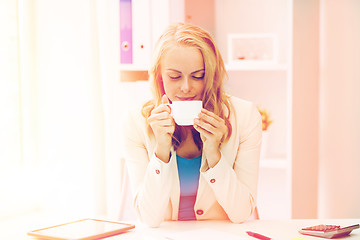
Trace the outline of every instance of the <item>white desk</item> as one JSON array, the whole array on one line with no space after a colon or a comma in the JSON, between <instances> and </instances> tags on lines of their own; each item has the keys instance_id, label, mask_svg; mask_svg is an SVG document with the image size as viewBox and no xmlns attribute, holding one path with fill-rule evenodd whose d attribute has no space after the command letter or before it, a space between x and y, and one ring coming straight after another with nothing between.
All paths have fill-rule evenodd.
<instances>
[{"instance_id":1,"label":"white desk","mask_svg":"<svg viewBox=\"0 0 360 240\"><path fill-rule=\"evenodd\" d=\"M344 226L356 224L360 224L360 219L336 219L328 220L311 219L309 220L253 220L240 224L235 224L225 221L182 221L163 222L159 228L150 228L140 223L136 223L136 228L124 234L104 239L106 240L139 239L143 240L164 239L174 233L200 229L210 229L230 234L239 236L239 240L243 239L248 240L257 240L246 234L246 231L253 231L278 240L286 240L298 237L310 240L320 240L325 238L320 238L302 235L298 233L298 230L305 227L321 224L331 224ZM2 232L0 239L22 240L27 239L27 240L34 239L26 235L27 231L62 223L67 221L76 220L70 217L58 218L54 218L50 216L44 217L43 216L37 217L30 216L19 219L13 219L9 221L0 222L0 228ZM356 229L349 236L339 239L348 240L360 240L360 229ZM210 237L204 236L199 240L206 240ZM186 238L188 240L192 238ZM226 240L225 238L220 240Z\"/></svg>"},{"instance_id":2,"label":"white desk","mask_svg":"<svg viewBox=\"0 0 360 240\"><path fill-rule=\"evenodd\" d=\"M167 239L166 236L170 236L174 233L199 229L211 229L239 236L239 240L244 239L255 240L257 239L251 237L246 234L246 231L251 231L259 233L266 236L271 237L277 240L286 240L298 237L311 240L315 239L320 240L324 238L313 237L299 234L298 230L305 227L321 224L329 224L345 226L349 225L358 224L360 223L360 219L342 219L326 220L313 219L309 220L256 220L250 221L240 224L233 224L229 222L219 221L203 221L165 222L161 224L159 228L149 228L140 224L136 224L136 228L134 230L124 234L108 238L108 240L133 239ZM356 229L351 234L351 235L344 238L340 238L338 239L351 240L360 239L360 229ZM197 238L187 238L187 240L195 239L199 240L198 236ZM207 236L203 236L203 240L207 240Z\"/></svg>"}]
</instances>

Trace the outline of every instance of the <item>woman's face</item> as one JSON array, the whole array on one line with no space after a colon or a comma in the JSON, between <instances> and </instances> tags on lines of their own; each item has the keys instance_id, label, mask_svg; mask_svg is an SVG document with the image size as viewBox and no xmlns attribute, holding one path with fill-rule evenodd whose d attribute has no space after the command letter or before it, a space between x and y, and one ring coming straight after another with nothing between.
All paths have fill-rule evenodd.
<instances>
[{"instance_id":1,"label":"woman's face","mask_svg":"<svg viewBox=\"0 0 360 240\"><path fill-rule=\"evenodd\" d=\"M173 47L168 49L161 58L161 72L165 93L171 101L179 101L202 100L203 93L205 85L204 77L205 73L204 61L200 50L194 47L176 45Z\"/></svg>"}]
</instances>

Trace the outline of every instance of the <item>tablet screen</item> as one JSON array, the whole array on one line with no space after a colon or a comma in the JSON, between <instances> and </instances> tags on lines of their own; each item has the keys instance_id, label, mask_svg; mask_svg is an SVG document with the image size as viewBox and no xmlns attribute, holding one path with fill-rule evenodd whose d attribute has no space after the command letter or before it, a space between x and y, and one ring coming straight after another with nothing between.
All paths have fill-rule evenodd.
<instances>
[{"instance_id":1,"label":"tablet screen","mask_svg":"<svg viewBox=\"0 0 360 240\"><path fill-rule=\"evenodd\" d=\"M38 236L55 239L94 239L97 237L104 237L112 235L126 231L130 229L134 228L134 225L122 223L105 221L101 220L91 219L86 219L78 221L65 224L29 232L29 235Z\"/></svg>"}]
</instances>

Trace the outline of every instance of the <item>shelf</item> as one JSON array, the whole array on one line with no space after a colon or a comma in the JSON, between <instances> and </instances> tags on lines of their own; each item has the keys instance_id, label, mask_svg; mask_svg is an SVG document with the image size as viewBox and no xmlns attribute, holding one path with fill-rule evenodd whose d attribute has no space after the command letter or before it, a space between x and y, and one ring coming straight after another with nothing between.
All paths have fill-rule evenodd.
<instances>
[{"instance_id":1,"label":"shelf","mask_svg":"<svg viewBox=\"0 0 360 240\"><path fill-rule=\"evenodd\" d=\"M276 64L252 63L236 63L234 64L225 64L225 67L227 71L286 71L288 68L286 64Z\"/></svg>"},{"instance_id":2,"label":"shelf","mask_svg":"<svg viewBox=\"0 0 360 240\"><path fill-rule=\"evenodd\" d=\"M287 169L288 167L288 162L286 158L265 158L260 160L260 167L262 168L266 168L283 169Z\"/></svg>"}]
</instances>

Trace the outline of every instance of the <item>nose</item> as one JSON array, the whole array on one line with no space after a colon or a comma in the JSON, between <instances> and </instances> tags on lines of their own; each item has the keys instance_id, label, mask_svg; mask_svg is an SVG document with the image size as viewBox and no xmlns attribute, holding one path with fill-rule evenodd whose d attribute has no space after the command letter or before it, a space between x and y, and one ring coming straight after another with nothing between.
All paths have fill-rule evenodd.
<instances>
[{"instance_id":1,"label":"nose","mask_svg":"<svg viewBox=\"0 0 360 240\"><path fill-rule=\"evenodd\" d=\"M184 78L181 84L181 91L185 93L189 92L190 90L190 82L188 78Z\"/></svg>"}]
</instances>

